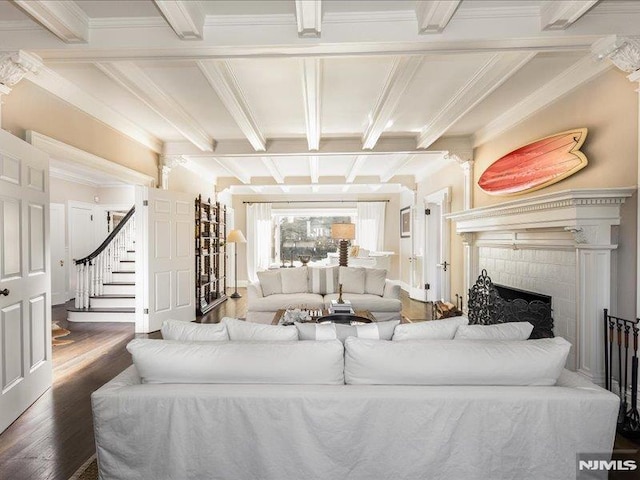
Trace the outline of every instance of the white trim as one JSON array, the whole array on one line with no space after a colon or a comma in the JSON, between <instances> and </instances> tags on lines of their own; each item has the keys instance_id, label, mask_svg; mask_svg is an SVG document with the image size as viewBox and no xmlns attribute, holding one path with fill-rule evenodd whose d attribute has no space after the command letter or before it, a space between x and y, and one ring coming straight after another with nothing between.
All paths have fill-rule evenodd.
<instances>
[{"instance_id":1,"label":"white trim","mask_svg":"<svg viewBox=\"0 0 640 480\"><path fill-rule=\"evenodd\" d=\"M421 131L417 140L417 148L427 148L431 145L458 120L500 86L535 56L536 52L514 52L493 55L455 94Z\"/></svg>"},{"instance_id":2,"label":"white trim","mask_svg":"<svg viewBox=\"0 0 640 480\"><path fill-rule=\"evenodd\" d=\"M346 183L353 183L353 182L358 174L359 170L361 169L368 157L368 155L358 155L354 160L352 165L346 177Z\"/></svg>"},{"instance_id":3,"label":"white trim","mask_svg":"<svg viewBox=\"0 0 640 480\"><path fill-rule=\"evenodd\" d=\"M204 129L169 95L160 88L139 66L132 62L116 62L112 63L95 63L96 67L134 95L165 120L202 151L213 152L214 141Z\"/></svg>"},{"instance_id":4,"label":"white trim","mask_svg":"<svg viewBox=\"0 0 640 480\"><path fill-rule=\"evenodd\" d=\"M414 159L415 154L411 153L402 156L399 160L395 162L388 168L386 172L379 176L380 182L387 182L393 178L399 170Z\"/></svg>"},{"instance_id":5,"label":"white trim","mask_svg":"<svg viewBox=\"0 0 640 480\"><path fill-rule=\"evenodd\" d=\"M120 179L126 183L150 186L154 186L156 180L152 177L119 164L97 156L34 131L28 130L26 133L26 141L30 143L37 148L46 152L54 158L77 164L100 171Z\"/></svg>"},{"instance_id":6,"label":"white trim","mask_svg":"<svg viewBox=\"0 0 640 480\"><path fill-rule=\"evenodd\" d=\"M319 58L306 58L302 60L302 76L306 132L309 151L315 151L319 149L321 134L321 102L322 80L322 60Z\"/></svg>"},{"instance_id":7,"label":"white trim","mask_svg":"<svg viewBox=\"0 0 640 480\"><path fill-rule=\"evenodd\" d=\"M211 158L222 168L228 172L232 176L240 180L243 184L247 184L251 183L251 176L238 167L236 162L232 159L226 158L221 158L216 156Z\"/></svg>"},{"instance_id":8,"label":"white trim","mask_svg":"<svg viewBox=\"0 0 640 480\"><path fill-rule=\"evenodd\" d=\"M284 184L284 177L272 159L268 157L262 157L261 159L263 163L268 170L270 174L273 178L278 184Z\"/></svg>"},{"instance_id":9,"label":"white trim","mask_svg":"<svg viewBox=\"0 0 640 480\"><path fill-rule=\"evenodd\" d=\"M554 78L525 98L477 131L473 136L473 146L477 147L514 127L531 116L593 78L613 67L609 62L598 61L589 54L584 57Z\"/></svg>"},{"instance_id":10,"label":"white trim","mask_svg":"<svg viewBox=\"0 0 640 480\"><path fill-rule=\"evenodd\" d=\"M233 118L240 129L256 151L265 151L266 147L265 139L258 126L247 100L238 83L235 75L229 62L225 61L200 61L196 63L211 86L216 92L230 114Z\"/></svg>"},{"instance_id":11,"label":"white trim","mask_svg":"<svg viewBox=\"0 0 640 480\"><path fill-rule=\"evenodd\" d=\"M315 183L314 184L319 182L319 156L315 155L311 155L310 157L309 155L309 164L311 183Z\"/></svg>"},{"instance_id":12,"label":"white trim","mask_svg":"<svg viewBox=\"0 0 640 480\"><path fill-rule=\"evenodd\" d=\"M205 16L197 2L181 0L154 0L155 5L162 13L167 22L181 40L201 40L203 35Z\"/></svg>"},{"instance_id":13,"label":"white trim","mask_svg":"<svg viewBox=\"0 0 640 480\"><path fill-rule=\"evenodd\" d=\"M14 0L15 4L31 16L39 23L56 36L66 43L87 43L89 35L89 18L79 6L73 0L57 1L29 0Z\"/></svg>"},{"instance_id":14,"label":"white trim","mask_svg":"<svg viewBox=\"0 0 640 480\"><path fill-rule=\"evenodd\" d=\"M318 38L321 36L322 14L322 0L295 0L296 20L299 37L307 37Z\"/></svg>"},{"instance_id":15,"label":"white trim","mask_svg":"<svg viewBox=\"0 0 640 480\"><path fill-rule=\"evenodd\" d=\"M442 33L447 26L462 0L423 0L416 3L416 15L418 23L418 29L419 33L423 34Z\"/></svg>"},{"instance_id":16,"label":"white trim","mask_svg":"<svg viewBox=\"0 0 640 480\"><path fill-rule=\"evenodd\" d=\"M591 8L600 0L572 0L568 1L544 1L540 7L541 30L565 30L585 14Z\"/></svg>"}]
</instances>

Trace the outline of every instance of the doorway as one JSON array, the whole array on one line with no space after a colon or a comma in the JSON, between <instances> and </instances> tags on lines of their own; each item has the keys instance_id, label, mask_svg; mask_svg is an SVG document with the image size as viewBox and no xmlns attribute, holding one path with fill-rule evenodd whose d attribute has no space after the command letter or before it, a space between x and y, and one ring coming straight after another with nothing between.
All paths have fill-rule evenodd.
<instances>
[{"instance_id":1,"label":"doorway","mask_svg":"<svg viewBox=\"0 0 640 480\"><path fill-rule=\"evenodd\" d=\"M52 305L57 305L64 304L68 299L67 267L66 269L67 259L66 243L65 238L66 234L65 229L59 227L66 224L65 204L53 203L50 206L50 235L51 257L51 291Z\"/></svg>"},{"instance_id":2,"label":"doorway","mask_svg":"<svg viewBox=\"0 0 640 480\"><path fill-rule=\"evenodd\" d=\"M428 286L427 293L427 301L434 301L442 300L451 301L450 292L450 235L449 220L445 217L450 211L450 187L446 187L425 197L424 201L425 207L425 231L424 244L425 258L424 262L425 272L425 281Z\"/></svg>"}]
</instances>

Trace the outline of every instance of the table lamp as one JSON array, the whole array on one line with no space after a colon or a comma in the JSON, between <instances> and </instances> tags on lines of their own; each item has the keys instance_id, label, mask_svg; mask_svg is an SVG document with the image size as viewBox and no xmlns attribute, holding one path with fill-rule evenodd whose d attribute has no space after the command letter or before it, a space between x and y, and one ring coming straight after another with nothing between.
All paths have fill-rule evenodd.
<instances>
[{"instance_id":1,"label":"table lamp","mask_svg":"<svg viewBox=\"0 0 640 480\"><path fill-rule=\"evenodd\" d=\"M355 224L351 223L337 223L331 225L331 237L334 239L340 240L339 245L339 266L348 266L348 241L354 239L355 239Z\"/></svg>"}]
</instances>

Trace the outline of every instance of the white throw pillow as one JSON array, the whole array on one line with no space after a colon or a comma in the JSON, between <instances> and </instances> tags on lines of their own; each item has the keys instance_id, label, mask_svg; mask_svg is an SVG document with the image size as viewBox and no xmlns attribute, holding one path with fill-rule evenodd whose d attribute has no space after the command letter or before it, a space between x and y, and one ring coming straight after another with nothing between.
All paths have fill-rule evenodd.
<instances>
[{"instance_id":1,"label":"white throw pillow","mask_svg":"<svg viewBox=\"0 0 640 480\"><path fill-rule=\"evenodd\" d=\"M554 385L562 372L571 346L567 341L560 337L526 341L511 341L491 340L480 342L472 340L445 341L441 340L429 340L398 342L388 342L350 337L345 340L345 381L349 384L442 385Z\"/></svg>"},{"instance_id":2,"label":"white throw pillow","mask_svg":"<svg viewBox=\"0 0 640 480\"><path fill-rule=\"evenodd\" d=\"M162 336L164 340L189 341L228 341L229 337L226 325L221 323L212 324L210 323L204 323L202 324L176 320L167 320L163 322L161 330Z\"/></svg>"},{"instance_id":3,"label":"white throw pillow","mask_svg":"<svg viewBox=\"0 0 640 480\"><path fill-rule=\"evenodd\" d=\"M385 269L381 269L365 268L365 294L372 294L382 296L384 292L386 276L387 276L387 272Z\"/></svg>"},{"instance_id":4,"label":"white throw pillow","mask_svg":"<svg viewBox=\"0 0 640 480\"><path fill-rule=\"evenodd\" d=\"M348 325L329 323L295 323L300 340L325 340L338 339L344 342L347 337L354 336L361 338L387 340L391 340L395 328L399 323L398 319L397 321L377 322L373 322L368 324L356 325Z\"/></svg>"},{"instance_id":5,"label":"white throw pillow","mask_svg":"<svg viewBox=\"0 0 640 480\"><path fill-rule=\"evenodd\" d=\"M479 340L502 340L523 341L528 339L533 329L533 325L528 322L507 322L507 323L491 325L462 325L458 327L454 339Z\"/></svg>"},{"instance_id":6,"label":"white throw pillow","mask_svg":"<svg viewBox=\"0 0 640 480\"><path fill-rule=\"evenodd\" d=\"M282 294L304 293L308 293L308 276L307 267L297 267L299 268L283 269L280 270L282 285Z\"/></svg>"},{"instance_id":7,"label":"white throw pillow","mask_svg":"<svg viewBox=\"0 0 640 480\"><path fill-rule=\"evenodd\" d=\"M343 293L365 294L365 280L366 276L365 272L365 268L357 267L341 267L339 269L339 283L342 284L343 289Z\"/></svg>"},{"instance_id":8,"label":"white throw pillow","mask_svg":"<svg viewBox=\"0 0 640 480\"><path fill-rule=\"evenodd\" d=\"M264 297L275 294L282 294L282 286L280 272L279 270L269 270L267 271L263 271L257 272L257 276L260 283L262 289L262 293Z\"/></svg>"},{"instance_id":9,"label":"white throw pillow","mask_svg":"<svg viewBox=\"0 0 640 480\"><path fill-rule=\"evenodd\" d=\"M312 293L324 295L338 292L338 275L339 267L335 266L331 267L308 267L308 278L309 284L308 291Z\"/></svg>"},{"instance_id":10,"label":"white throw pillow","mask_svg":"<svg viewBox=\"0 0 640 480\"><path fill-rule=\"evenodd\" d=\"M227 328L230 341L298 341L298 333L296 327L292 325L288 326L263 324L248 322L228 317L224 317L221 321Z\"/></svg>"},{"instance_id":11,"label":"white throw pillow","mask_svg":"<svg viewBox=\"0 0 640 480\"><path fill-rule=\"evenodd\" d=\"M283 384L343 384L343 345L340 341L324 342L286 342L254 343L232 342L181 342L145 339L134 339L127 346L143 383L215 383L232 384L243 383L266 384L270 383Z\"/></svg>"},{"instance_id":12,"label":"white throw pillow","mask_svg":"<svg viewBox=\"0 0 640 480\"><path fill-rule=\"evenodd\" d=\"M449 340L453 339L459 326L468 324L468 318L463 316L442 319L412 323L401 324L396 327L392 339L396 341L428 339L439 340Z\"/></svg>"}]
</instances>

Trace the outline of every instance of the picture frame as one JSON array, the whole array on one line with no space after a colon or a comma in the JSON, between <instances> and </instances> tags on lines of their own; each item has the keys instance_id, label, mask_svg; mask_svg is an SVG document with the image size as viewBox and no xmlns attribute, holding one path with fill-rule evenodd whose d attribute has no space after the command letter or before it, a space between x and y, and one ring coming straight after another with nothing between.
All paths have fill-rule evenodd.
<instances>
[{"instance_id":1,"label":"picture frame","mask_svg":"<svg viewBox=\"0 0 640 480\"><path fill-rule=\"evenodd\" d=\"M400 238L409 238L411 235L411 207L405 207L400 210Z\"/></svg>"}]
</instances>

